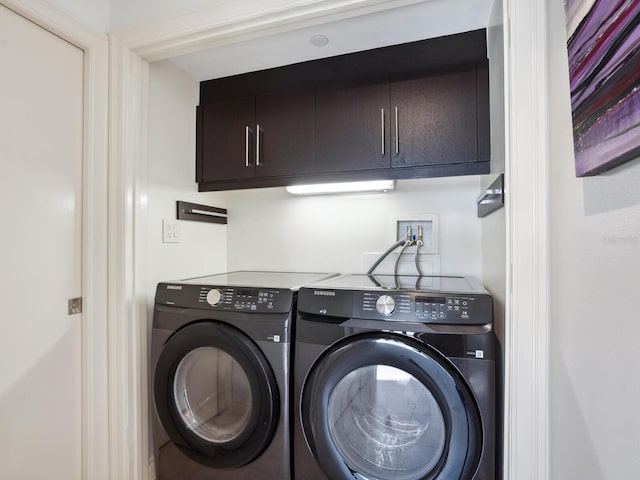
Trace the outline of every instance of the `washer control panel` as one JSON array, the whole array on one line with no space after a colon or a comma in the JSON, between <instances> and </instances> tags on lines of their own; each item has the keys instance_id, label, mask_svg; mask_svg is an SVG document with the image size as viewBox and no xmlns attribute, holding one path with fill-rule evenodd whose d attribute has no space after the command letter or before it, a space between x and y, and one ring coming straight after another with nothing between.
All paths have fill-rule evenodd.
<instances>
[{"instance_id":1,"label":"washer control panel","mask_svg":"<svg viewBox=\"0 0 640 480\"><path fill-rule=\"evenodd\" d=\"M490 295L460 294L426 294L414 292L401 292L395 291L386 293L364 291L366 292L354 292L353 317L368 319L378 319L432 323L455 324L482 324L492 321L492 303Z\"/></svg>"},{"instance_id":2,"label":"washer control panel","mask_svg":"<svg viewBox=\"0 0 640 480\"><path fill-rule=\"evenodd\" d=\"M159 284L155 302L165 305L212 310L220 310L253 313L288 313L291 309L293 293L290 289L256 288L178 284Z\"/></svg>"}]
</instances>

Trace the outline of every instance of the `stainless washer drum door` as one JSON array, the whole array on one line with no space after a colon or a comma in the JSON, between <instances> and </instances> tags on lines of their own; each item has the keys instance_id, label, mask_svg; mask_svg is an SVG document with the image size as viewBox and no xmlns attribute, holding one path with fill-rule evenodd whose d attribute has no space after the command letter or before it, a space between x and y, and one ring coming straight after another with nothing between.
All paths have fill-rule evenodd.
<instances>
[{"instance_id":1,"label":"stainless washer drum door","mask_svg":"<svg viewBox=\"0 0 640 480\"><path fill-rule=\"evenodd\" d=\"M171 441L185 454L200 464L215 468L236 468L251 462L267 448L274 436L280 415L280 398L274 374L266 358L258 346L240 330L221 322L203 321L188 325L174 333L163 346L156 368L154 382L154 399L160 421Z\"/></svg>"},{"instance_id":2,"label":"stainless washer drum door","mask_svg":"<svg viewBox=\"0 0 640 480\"><path fill-rule=\"evenodd\" d=\"M349 337L333 345L319 358L310 371L303 386L301 404L302 425L307 444L320 467L330 479L422 480L433 479L470 478L477 468L482 448L482 430L477 406L469 387L455 367L444 357L424 344L406 336L384 333L371 333Z\"/></svg>"}]
</instances>

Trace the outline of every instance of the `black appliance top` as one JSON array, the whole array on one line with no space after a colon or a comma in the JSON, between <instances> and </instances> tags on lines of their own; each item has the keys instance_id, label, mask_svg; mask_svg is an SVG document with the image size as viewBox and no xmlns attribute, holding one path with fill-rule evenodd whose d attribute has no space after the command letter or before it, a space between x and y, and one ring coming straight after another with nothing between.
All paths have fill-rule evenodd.
<instances>
[{"instance_id":1,"label":"black appliance top","mask_svg":"<svg viewBox=\"0 0 640 480\"><path fill-rule=\"evenodd\" d=\"M208 285L217 286L267 288L287 289L295 291L304 285L324 280L337 275L328 273L286 272L262 271L236 271L175 281L176 284Z\"/></svg>"},{"instance_id":2,"label":"black appliance top","mask_svg":"<svg viewBox=\"0 0 640 480\"><path fill-rule=\"evenodd\" d=\"M351 275L344 275L319 281L310 287L319 288L375 291L398 290L422 293L450 293L489 294L476 279L471 277L446 276L378 275L355 274Z\"/></svg>"}]
</instances>

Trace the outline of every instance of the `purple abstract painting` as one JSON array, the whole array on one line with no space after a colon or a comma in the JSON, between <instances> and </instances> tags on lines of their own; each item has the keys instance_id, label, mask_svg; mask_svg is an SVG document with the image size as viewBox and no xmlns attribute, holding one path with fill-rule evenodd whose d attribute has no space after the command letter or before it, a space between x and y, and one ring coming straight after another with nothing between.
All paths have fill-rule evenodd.
<instances>
[{"instance_id":1,"label":"purple abstract painting","mask_svg":"<svg viewBox=\"0 0 640 480\"><path fill-rule=\"evenodd\" d=\"M567 38L576 172L577 176L595 175L630 160L640 157L640 0L565 0Z\"/></svg>"}]
</instances>

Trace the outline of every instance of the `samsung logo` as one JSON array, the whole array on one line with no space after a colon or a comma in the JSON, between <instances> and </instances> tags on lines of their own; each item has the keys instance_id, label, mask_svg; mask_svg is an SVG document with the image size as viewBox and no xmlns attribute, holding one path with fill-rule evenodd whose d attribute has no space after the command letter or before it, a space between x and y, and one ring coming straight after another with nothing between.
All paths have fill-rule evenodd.
<instances>
[{"instance_id":1,"label":"samsung logo","mask_svg":"<svg viewBox=\"0 0 640 480\"><path fill-rule=\"evenodd\" d=\"M167 285L166 288L168 290L182 290L182 285Z\"/></svg>"},{"instance_id":2,"label":"samsung logo","mask_svg":"<svg viewBox=\"0 0 640 480\"><path fill-rule=\"evenodd\" d=\"M336 293L335 291L326 291L314 290L314 295L317 296L326 296L335 297Z\"/></svg>"}]
</instances>

